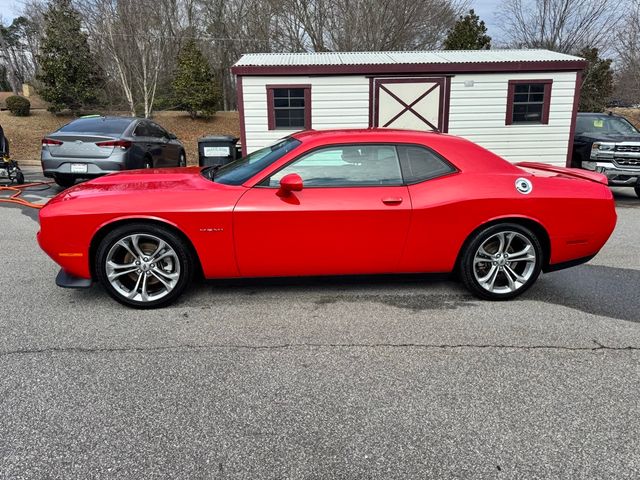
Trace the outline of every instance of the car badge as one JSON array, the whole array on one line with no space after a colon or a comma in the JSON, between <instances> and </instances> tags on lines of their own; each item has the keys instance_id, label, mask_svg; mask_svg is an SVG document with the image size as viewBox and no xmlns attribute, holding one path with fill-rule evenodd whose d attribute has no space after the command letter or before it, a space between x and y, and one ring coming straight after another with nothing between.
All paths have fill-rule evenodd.
<instances>
[{"instance_id":1,"label":"car badge","mask_svg":"<svg viewBox=\"0 0 640 480\"><path fill-rule=\"evenodd\" d=\"M527 194L531 193L533 187L531 181L525 178L518 178L515 182L515 186L517 191L523 194Z\"/></svg>"}]
</instances>

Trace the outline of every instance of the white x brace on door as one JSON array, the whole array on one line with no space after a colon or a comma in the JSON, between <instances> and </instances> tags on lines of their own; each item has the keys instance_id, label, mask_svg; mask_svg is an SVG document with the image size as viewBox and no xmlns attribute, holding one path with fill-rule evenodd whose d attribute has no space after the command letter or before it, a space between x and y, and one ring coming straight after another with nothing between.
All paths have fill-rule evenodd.
<instances>
[{"instance_id":1,"label":"white x brace on door","mask_svg":"<svg viewBox=\"0 0 640 480\"><path fill-rule=\"evenodd\" d=\"M373 126L380 127L446 132L448 125L448 78L442 77L425 77L421 78L376 78L373 82L373 89L374 105L369 106L374 108L373 121Z\"/></svg>"}]
</instances>

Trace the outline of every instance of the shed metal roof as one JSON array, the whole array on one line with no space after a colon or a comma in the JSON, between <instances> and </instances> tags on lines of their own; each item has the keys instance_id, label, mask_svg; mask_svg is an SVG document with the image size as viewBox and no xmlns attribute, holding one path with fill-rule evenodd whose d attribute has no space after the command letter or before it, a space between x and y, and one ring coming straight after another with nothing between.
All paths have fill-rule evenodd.
<instances>
[{"instance_id":1,"label":"shed metal roof","mask_svg":"<svg viewBox=\"0 0 640 480\"><path fill-rule=\"evenodd\" d=\"M541 49L503 49L501 50L458 50L418 51L360 52L325 52L303 53L252 53L243 55L233 67L333 66L378 65L442 64L485 63L558 62L574 62L584 60L579 57Z\"/></svg>"}]
</instances>

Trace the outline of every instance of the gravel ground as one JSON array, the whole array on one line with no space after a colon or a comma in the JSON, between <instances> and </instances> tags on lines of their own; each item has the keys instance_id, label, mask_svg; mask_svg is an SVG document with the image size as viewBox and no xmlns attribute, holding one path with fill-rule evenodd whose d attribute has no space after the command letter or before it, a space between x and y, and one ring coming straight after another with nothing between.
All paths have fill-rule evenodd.
<instances>
[{"instance_id":1,"label":"gravel ground","mask_svg":"<svg viewBox=\"0 0 640 480\"><path fill-rule=\"evenodd\" d=\"M477 301L458 284L436 277L384 277L203 283L195 286L176 306L156 311L134 311L113 302L100 287L79 291L57 289L53 281L58 268L38 248L34 237L38 227L33 211L0 205L2 260L0 280L0 478L216 478L370 479L380 478L637 478L640 474L640 295L640 200L618 190L619 227L603 251L590 264L542 276L535 287L520 300L497 303Z\"/></svg>"}]
</instances>

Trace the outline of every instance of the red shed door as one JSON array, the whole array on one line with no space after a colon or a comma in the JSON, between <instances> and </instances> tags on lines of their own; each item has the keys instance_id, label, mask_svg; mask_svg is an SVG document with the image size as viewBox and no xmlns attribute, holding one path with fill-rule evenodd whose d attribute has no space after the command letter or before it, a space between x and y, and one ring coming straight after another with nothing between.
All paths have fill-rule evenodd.
<instances>
[{"instance_id":1,"label":"red shed door","mask_svg":"<svg viewBox=\"0 0 640 480\"><path fill-rule=\"evenodd\" d=\"M373 81L373 110L372 126L381 127L418 130L448 132L448 85L449 79L445 77L425 77L423 78L378 78Z\"/></svg>"}]
</instances>

